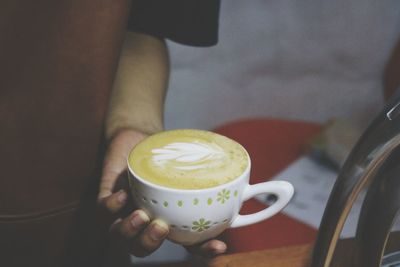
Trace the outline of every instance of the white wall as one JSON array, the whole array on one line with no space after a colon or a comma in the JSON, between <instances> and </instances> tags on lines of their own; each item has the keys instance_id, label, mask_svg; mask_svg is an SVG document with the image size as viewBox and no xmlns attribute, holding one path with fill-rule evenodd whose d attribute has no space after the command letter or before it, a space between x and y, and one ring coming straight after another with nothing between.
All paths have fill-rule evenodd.
<instances>
[{"instance_id":1,"label":"white wall","mask_svg":"<svg viewBox=\"0 0 400 267\"><path fill-rule=\"evenodd\" d=\"M195 48L169 43L172 65L172 75L166 105L166 128L191 127L209 129L228 121L245 117L275 117L323 122L334 116L349 118L360 123L367 121L382 106L381 77L383 67L400 30L400 1L392 0L377 1L373 0L334 0L253 0L249 1L237 0L222 1L220 24L220 40L217 46L210 48Z\"/></svg>"}]
</instances>

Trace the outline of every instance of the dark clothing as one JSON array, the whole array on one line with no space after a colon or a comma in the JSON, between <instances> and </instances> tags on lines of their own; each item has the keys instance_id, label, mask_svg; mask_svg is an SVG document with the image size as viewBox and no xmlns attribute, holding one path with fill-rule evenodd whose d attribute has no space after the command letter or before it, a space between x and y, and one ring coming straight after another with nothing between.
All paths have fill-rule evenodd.
<instances>
[{"instance_id":1,"label":"dark clothing","mask_svg":"<svg viewBox=\"0 0 400 267\"><path fill-rule=\"evenodd\" d=\"M182 44L197 46L208 46L215 45L218 40L218 21L220 5L220 0L139 0L133 2L128 27L129 30L148 34L163 38L169 39Z\"/></svg>"},{"instance_id":2,"label":"dark clothing","mask_svg":"<svg viewBox=\"0 0 400 267\"><path fill-rule=\"evenodd\" d=\"M5 0L0 2L0 124L0 266L62 267L101 266L129 266L129 255L120 244L109 240L108 230L109 226L96 202L105 144L103 136L104 121L128 19L129 2L104 0L57 0L25 1ZM218 5L210 1L188 1L158 0L157 8L150 9L157 1L145 0L133 3L130 28L192 45L210 45L216 42L216 26ZM178 1L181 9L177 10Z\"/></svg>"},{"instance_id":3,"label":"dark clothing","mask_svg":"<svg viewBox=\"0 0 400 267\"><path fill-rule=\"evenodd\" d=\"M105 143L103 137L103 124L126 26L128 1L93 0L57 0L25 1L5 0L0 2L0 165L0 266L61 267L100 267L105 261L108 242L108 227L97 217L96 200ZM129 260L129 254L114 258L112 266L123 266L117 260Z\"/></svg>"}]
</instances>

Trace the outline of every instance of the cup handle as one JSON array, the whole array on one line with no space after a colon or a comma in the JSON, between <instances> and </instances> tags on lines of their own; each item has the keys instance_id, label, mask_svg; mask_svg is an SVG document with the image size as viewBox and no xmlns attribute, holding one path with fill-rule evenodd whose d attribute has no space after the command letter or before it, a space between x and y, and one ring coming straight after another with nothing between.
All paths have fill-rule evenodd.
<instances>
[{"instance_id":1,"label":"cup handle","mask_svg":"<svg viewBox=\"0 0 400 267\"><path fill-rule=\"evenodd\" d=\"M277 200L270 206L260 211L253 214L245 215L238 215L233 221L230 226L230 228L234 228L252 224L256 223L271 217L276 214L286 206L292 197L294 193L294 189L291 183L284 181L270 181L268 182L260 183L253 185L247 185L244 191L242 198L243 202L259 194L265 194L263 193L273 194L277 196Z\"/></svg>"}]
</instances>

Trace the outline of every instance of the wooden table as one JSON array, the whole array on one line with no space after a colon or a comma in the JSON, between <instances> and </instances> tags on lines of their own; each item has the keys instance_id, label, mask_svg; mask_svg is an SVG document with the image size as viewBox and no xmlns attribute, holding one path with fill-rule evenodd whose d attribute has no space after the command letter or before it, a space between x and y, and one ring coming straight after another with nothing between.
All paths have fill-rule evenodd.
<instances>
[{"instance_id":1,"label":"wooden table","mask_svg":"<svg viewBox=\"0 0 400 267\"><path fill-rule=\"evenodd\" d=\"M248 267L308 267L310 262L313 246L312 244L301 245L256 251L232 254L219 256L209 261L196 261L180 262L156 265L152 265L150 266L165 267ZM348 267L352 266L350 262L351 256L354 250L354 239L344 239L339 241L338 247L335 253L334 260L331 267ZM386 254L400 249L400 232L394 232L391 236L388 242Z\"/></svg>"},{"instance_id":2,"label":"wooden table","mask_svg":"<svg viewBox=\"0 0 400 267\"><path fill-rule=\"evenodd\" d=\"M309 266L313 246L310 244L304 245L280 248L276 249L226 255L218 257L203 265L209 267L244 267L248 266L255 267L305 267ZM351 257L354 250L354 239L344 239L339 242L331 267L347 267L352 266L351 261ZM400 232L392 233L392 234L388 242L385 254L389 253L400 249Z\"/></svg>"},{"instance_id":3,"label":"wooden table","mask_svg":"<svg viewBox=\"0 0 400 267\"><path fill-rule=\"evenodd\" d=\"M243 253L221 256L216 258L208 263L205 264L205 266L214 267L243 267L247 266L256 267L260 266L277 267L304 267L308 265L308 264L312 249L312 245L310 244L297 246L287 247L277 249L265 250Z\"/></svg>"}]
</instances>

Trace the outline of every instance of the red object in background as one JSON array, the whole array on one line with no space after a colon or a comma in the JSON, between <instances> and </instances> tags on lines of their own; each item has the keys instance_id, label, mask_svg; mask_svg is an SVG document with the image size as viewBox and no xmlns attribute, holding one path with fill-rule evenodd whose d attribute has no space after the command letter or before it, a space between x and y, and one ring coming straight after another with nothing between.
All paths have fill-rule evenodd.
<instances>
[{"instance_id":1,"label":"red object in background","mask_svg":"<svg viewBox=\"0 0 400 267\"><path fill-rule=\"evenodd\" d=\"M248 151L252 160L252 168L250 182L252 184L267 181L303 154L305 145L310 138L321 130L321 126L315 123L296 121L268 119L251 119L233 122L219 127L213 131L224 135L242 144ZM234 253L273 248L314 242L316 236L317 230L301 222L280 213L272 218L256 224L240 228L230 229L223 234L222 239L226 241L228 245L230 253ZM245 203L241 210L241 214L248 214L261 210L267 206L253 199Z\"/></svg>"}]
</instances>

